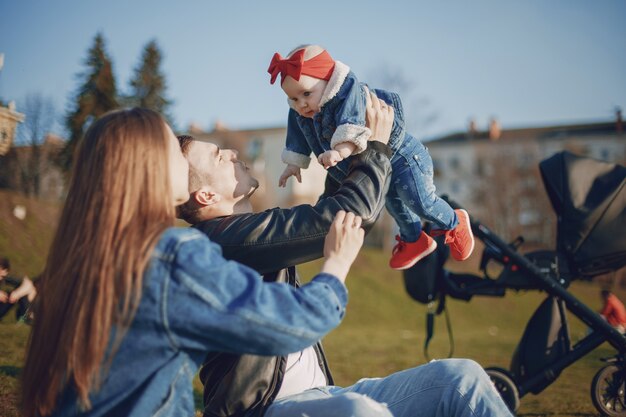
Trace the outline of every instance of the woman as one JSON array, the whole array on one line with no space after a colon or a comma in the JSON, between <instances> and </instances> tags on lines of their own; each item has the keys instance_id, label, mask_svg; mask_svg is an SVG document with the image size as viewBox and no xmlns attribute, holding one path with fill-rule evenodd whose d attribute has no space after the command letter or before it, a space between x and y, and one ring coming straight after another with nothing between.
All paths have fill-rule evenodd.
<instances>
[{"instance_id":1,"label":"woman","mask_svg":"<svg viewBox=\"0 0 626 417\"><path fill-rule=\"evenodd\" d=\"M209 350L266 355L277 355L298 351L313 344L338 324L343 316L347 295L343 281L363 241L360 217L340 211L326 239L322 272L306 285L297 290L283 284L265 284L256 272L222 258L220 248L198 231L188 228L172 228L176 206L187 200L188 165L171 130L157 113L143 108L111 112L92 124L76 153L75 164L66 201L42 278L35 324L30 338L23 378L23 408L25 417L55 415L190 415L194 414L191 378Z\"/></svg>"}]
</instances>

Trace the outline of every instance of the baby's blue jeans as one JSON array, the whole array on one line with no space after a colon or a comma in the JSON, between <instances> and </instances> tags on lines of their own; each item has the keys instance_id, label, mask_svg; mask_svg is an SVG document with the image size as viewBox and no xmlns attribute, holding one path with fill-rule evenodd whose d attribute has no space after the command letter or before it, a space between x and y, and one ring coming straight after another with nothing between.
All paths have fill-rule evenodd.
<instances>
[{"instance_id":1,"label":"baby's blue jeans","mask_svg":"<svg viewBox=\"0 0 626 417\"><path fill-rule=\"evenodd\" d=\"M433 178L433 163L427 148L418 140L408 135L392 159L392 177L388 193L386 197L386 208L399 226L401 238L405 241L414 243L419 237L422 229L420 220L429 220L436 229L452 230L459 223L455 212L446 201L437 196Z\"/></svg>"}]
</instances>

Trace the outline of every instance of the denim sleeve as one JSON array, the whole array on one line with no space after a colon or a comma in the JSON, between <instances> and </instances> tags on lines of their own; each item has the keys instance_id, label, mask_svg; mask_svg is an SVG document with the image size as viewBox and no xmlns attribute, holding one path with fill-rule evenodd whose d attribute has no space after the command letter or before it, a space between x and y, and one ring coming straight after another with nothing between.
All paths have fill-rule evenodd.
<instances>
[{"instance_id":1,"label":"denim sleeve","mask_svg":"<svg viewBox=\"0 0 626 417\"><path fill-rule=\"evenodd\" d=\"M294 165L304 169L308 168L311 159L310 155L312 151L297 121L297 114L295 110L291 109L289 111L286 141L286 145L281 158L284 163Z\"/></svg>"},{"instance_id":2,"label":"denim sleeve","mask_svg":"<svg viewBox=\"0 0 626 417\"><path fill-rule=\"evenodd\" d=\"M175 348L187 350L207 351L222 351L240 354L283 355L301 350L314 344L340 323L344 315L347 301L347 291L344 285L332 275L319 274L308 284L296 289L284 283L264 283L260 275L251 269L235 262L226 260L221 256L219 246L197 231L197 238L185 241L178 246L172 266L172 277L165 292L163 305L166 329Z\"/></svg>"},{"instance_id":3,"label":"denim sleeve","mask_svg":"<svg viewBox=\"0 0 626 417\"><path fill-rule=\"evenodd\" d=\"M367 141L371 135L370 129L365 126L366 122L366 89L356 80L352 79L347 87L344 98L335 115L336 129L331 139L331 147L333 148L338 144L348 142L352 143L356 145L356 149L354 153L361 153L367 146Z\"/></svg>"}]
</instances>

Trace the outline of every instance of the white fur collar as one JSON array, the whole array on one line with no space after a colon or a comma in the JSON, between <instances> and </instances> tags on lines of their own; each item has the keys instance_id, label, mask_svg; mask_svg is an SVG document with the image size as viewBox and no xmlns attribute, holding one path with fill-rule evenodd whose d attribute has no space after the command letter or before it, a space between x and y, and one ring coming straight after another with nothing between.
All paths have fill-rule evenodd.
<instances>
[{"instance_id":1,"label":"white fur collar","mask_svg":"<svg viewBox=\"0 0 626 417\"><path fill-rule=\"evenodd\" d=\"M322 107L338 93L346 78L350 71L350 68L345 64L339 61L335 61L335 66L333 72L323 93L319 105L320 109Z\"/></svg>"}]
</instances>

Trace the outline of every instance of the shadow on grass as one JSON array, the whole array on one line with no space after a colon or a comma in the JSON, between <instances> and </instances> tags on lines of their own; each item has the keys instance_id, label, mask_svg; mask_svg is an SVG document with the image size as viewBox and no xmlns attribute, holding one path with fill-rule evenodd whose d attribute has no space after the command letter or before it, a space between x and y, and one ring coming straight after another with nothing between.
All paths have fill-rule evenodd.
<instances>
[{"instance_id":1,"label":"shadow on grass","mask_svg":"<svg viewBox=\"0 0 626 417\"><path fill-rule=\"evenodd\" d=\"M5 366L0 366L0 374L12 377L18 377L21 372L22 368L17 366L3 365Z\"/></svg>"}]
</instances>

